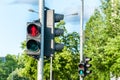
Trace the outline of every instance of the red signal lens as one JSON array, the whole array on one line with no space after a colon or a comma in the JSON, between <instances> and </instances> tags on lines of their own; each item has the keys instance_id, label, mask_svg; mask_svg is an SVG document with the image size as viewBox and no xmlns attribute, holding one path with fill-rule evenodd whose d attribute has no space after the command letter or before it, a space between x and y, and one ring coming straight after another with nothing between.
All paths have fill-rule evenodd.
<instances>
[{"instance_id":1,"label":"red signal lens","mask_svg":"<svg viewBox=\"0 0 120 80\"><path fill-rule=\"evenodd\" d=\"M83 64L79 64L79 68L84 68L84 65Z\"/></svg>"},{"instance_id":2,"label":"red signal lens","mask_svg":"<svg viewBox=\"0 0 120 80\"><path fill-rule=\"evenodd\" d=\"M32 24L28 26L28 35L29 33L32 37L36 37L39 33L39 29L36 25Z\"/></svg>"}]
</instances>

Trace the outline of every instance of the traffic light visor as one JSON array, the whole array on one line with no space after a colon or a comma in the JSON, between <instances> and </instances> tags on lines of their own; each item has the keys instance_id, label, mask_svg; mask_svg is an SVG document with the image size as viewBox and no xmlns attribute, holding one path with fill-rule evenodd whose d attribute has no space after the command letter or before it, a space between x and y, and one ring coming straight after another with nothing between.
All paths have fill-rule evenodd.
<instances>
[{"instance_id":1,"label":"traffic light visor","mask_svg":"<svg viewBox=\"0 0 120 80\"><path fill-rule=\"evenodd\" d=\"M40 43L34 40L29 40L27 43L27 48L28 50L36 52L40 50Z\"/></svg>"},{"instance_id":2,"label":"traffic light visor","mask_svg":"<svg viewBox=\"0 0 120 80\"><path fill-rule=\"evenodd\" d=\"M39 35L39 30L38 26L34 25L36 24L31 24L27 27L27 31L30 36L35 37Z\"/></svg>"}]
</instances>

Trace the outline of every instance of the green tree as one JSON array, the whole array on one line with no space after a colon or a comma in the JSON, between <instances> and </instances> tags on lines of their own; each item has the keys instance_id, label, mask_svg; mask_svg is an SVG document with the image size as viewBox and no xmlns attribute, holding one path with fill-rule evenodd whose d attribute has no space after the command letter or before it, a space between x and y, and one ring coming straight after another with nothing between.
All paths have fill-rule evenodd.
<instances>
[{"instance_id":1,"label":"green tree","mask_svg":"<svg viewBox=\"0 0 120 80\"><path fill-rule=\"evenodd\" d=\"M3 80L1 79L7 80L7 76L8 77L11 72L12 74L12 70L13 71L16 69L17 65L17 57L15 55L11 55L9 54L5 57L5 61L4 62L0 61L0 77L1 75L0 79Z\"/></svg>"},{"instance_id":2,"label":"green tree","mask_svg":"<svg viewBox=\"0 0 120 80\"><path fill-rule=\"evenodd\" d=\"M79 57L77 53L76 54L72 54L72 52L68 51L67 48L66 46L63 51L64 52L56 53L54 57L53 64L54 78L58 80L77 80L78 78L78 67L77 69L78 65L79 64L77 64L79 60Z\"/></svg>"},{"instance_id":3,"label":"green tree","mask_svg":"<svg viewBox=\"0 0 120 80\"><path fill-rule=\"evenodd\" d=\"M120 15L119 11L120 9L119 4L120 6L120 1L118 0L101 0L102 4L100 7L100 9L96 9L94 14L89 20L86 25L85 34L85 43L84 50L87 56L91 57L93 59L92 62L92 69L94 70L91 75L88 76L88 78L86 77L87 80L90 77L94 77L90 79L92 80L96 80L96 78L100 80L109 80L110 78L110 72L112 72L112 74L116 74L117 78L118 77L119 67L116 67L120 64L119 63L115 61L117 61L120 59L118 58L117 58L119 54L119 49L117 49L117 45L114 44L118 38L116 40L116 37L118 37L120 33L120 22L119 24L120 19ZM118 54L116 58L115 54L116 55L115 51L116 49ZM111 44L112 42L113 44ZM113 48L115 49L112 49Z\"/></svg>"},{"instance_id":4,"label":"green tree","mask_svg":"<svg viewBox=\"0 0 120 80\"><path fill-rule=\"evenodd\" d=\"M114 76L119 77L120 75L120 62L119 64L120 60L120 36L116 36L115 38L109 38L106 46L105 47L105 55L108 57L105 57L106 62L106 66L107 64L110 68L110 70Z\"/></svg>"},{"instance_id":5,"label":"green tree","mask_svg":"<svg viewBox=\"0 0 120 80\"><path fill-rule=\"evenodd\" d=\"M9 80L30 80L28 78L21 76L20 71L22 70L17 68L9 75L10 76L6 79Z\"/></svg>"},{"instance_id":6,"label":"green tree","mask_svg":"<svg viewBox=\"0 0 120 80\"><path fill-rule=\"evenodd\" d=\"M28 80L37 80L37 60L36 60L33 58L25 54L27 53L25 52L20 56L19 61L19 63L18 63L20 67L18 68L21 70L20 73L22 77L26 77L30 79Z\"/></svg>"}]
</instances>

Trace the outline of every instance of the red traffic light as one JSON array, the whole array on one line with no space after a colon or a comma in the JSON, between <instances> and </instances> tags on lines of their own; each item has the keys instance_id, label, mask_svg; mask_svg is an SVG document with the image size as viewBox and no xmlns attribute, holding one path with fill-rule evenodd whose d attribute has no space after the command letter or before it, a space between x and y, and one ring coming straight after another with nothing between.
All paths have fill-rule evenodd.
<instances>
[{"instance_id":1,"label":"red traffic light","mask_svg":"<svg viewBox=\"0 0 120 80\"><path fill-rule=\"evenodd\" d=\"M28 55L33 56L39 56L40 54L40 48L41 50L40 46L41 44L40 43L41 35L40 37L41 31L41 26L40 22L34 21L32 22L27 22L27 27L25 28L27 28L26 32L27 30L26 38L27 36L26 41L26 48L27 50L26 51Z\"/></svg>"},{"instance_id":2,"label":"red traffic light","mask_svg":"<svg viewBox=\"0 0 120 80\"><path fill-rule=\"evenodd\" d=\"M38 36L40 31L38 27L39 26L34 25L36 24L31 24L27 27L27 31L29 35L33 37L37 37Z\"/></svg>"},{"instance_id":3,"label":"red traffic light","mask_svg":"<svg viewBox=\"0 0 120 80\"><path fill-rule=\"evenodd\" d=\"M79 68L84 68L84 65L83 64L79 64Z\"/></svg>"}]
</instances>

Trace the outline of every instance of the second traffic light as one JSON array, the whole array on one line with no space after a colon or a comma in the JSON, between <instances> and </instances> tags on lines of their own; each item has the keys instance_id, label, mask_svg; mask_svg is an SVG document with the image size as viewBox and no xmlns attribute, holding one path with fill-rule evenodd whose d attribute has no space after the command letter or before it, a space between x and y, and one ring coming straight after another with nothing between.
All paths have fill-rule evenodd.
<instances>
[{"instance_id":1,"label":"second traffic light","mask_svg":"<svg viewBox=\"0 0 120 80\"><path fill-rule=\"evenodd\" d=\"M40 54L40 23L38 22L28 22L27 25L27 37L26 44L27 50L27 54L32 56L36 56Z\"/></svg>"},{"instance_id":2,"label":"second traffic light","mask_svg":"<svg viewBox=\"0 0 120 80\"><path fill-rule=\"evenodd\" d=\"M51 54L54 54L55 51L61 51L63 49L64 45L59 43L56 43L54 39L56 36L59 36L63 34L64 32L64 30L63 29L55 28L55 22L60 22L58 21L63 20L64 16L65 15L60 14L56 14L55 15L54 10L46 10L45 17L46 15L45 22L45 34L44 39L45 37L44 41L45 39L44 44L44 53L46 54L43 54L47 57L50 57Z\"/></svg>"},{"instance_id":3,"label":"second traffic light","mask_svg":"<svg viewBox=\"0 0 120 80\"><path fill-rule=\"evenodd\" d=\"M85 70L84 63L80 63L78 66L79 70L78 68L79 72L78 70L80 76L83 77L85 76Z\"/></svg>"},{"instance_id":4,"label":"second traffic light","mask_svg":"<svg viewBox=\"0 0 120 80\"><path fill-rule=\"evenodd\" d=\"M84 61L80 63L79 62L78 69L79 67L78 71L79 69L79 74L81 77L85 77L86 76L92 72L92 70L88 69L93 65L89 64L89 60L90 61L93 59L86 57L85 57Z\"/></svg>"}]
</instances>

